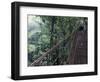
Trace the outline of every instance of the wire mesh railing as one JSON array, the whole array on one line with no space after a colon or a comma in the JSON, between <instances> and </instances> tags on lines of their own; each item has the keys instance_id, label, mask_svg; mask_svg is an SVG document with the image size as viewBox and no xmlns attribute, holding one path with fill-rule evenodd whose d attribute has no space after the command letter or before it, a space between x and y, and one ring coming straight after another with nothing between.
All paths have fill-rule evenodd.
<instances>
[{"instance_id":1,"label":"wire mesh railing","mask_svg":"<svg viewBox=\"0 0 100 82\"><path fill-rule=\"evenodd\" d=\"M32 62L30 66L41 66L54 65L61 65L66 64L66 61L63 61L67 59L68 53L69 55L68 50L70 49L71 42L71 38L72 34L70 35L66 38L65 39L60 41L50 49L46 52L43 54L38 58ZM66 42L66 45L63 45L64 42ZM64 54L64 50L68 51L66 52ZM66 57L66 58L64 57L65 55ZM62 53L63 53L63 54L62 55ZM60 55L59 56L59 54L60 54ZM63 58L62 59L62 57L63 57Z\"/></svg>"}]
</instances>

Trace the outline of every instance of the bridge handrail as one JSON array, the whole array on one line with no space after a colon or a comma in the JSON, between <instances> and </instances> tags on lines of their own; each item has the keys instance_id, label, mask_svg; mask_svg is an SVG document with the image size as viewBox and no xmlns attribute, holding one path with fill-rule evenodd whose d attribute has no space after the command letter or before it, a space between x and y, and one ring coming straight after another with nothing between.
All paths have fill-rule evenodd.
<instances>
[{"instance_id":1,"label":"bridge handrail","mask_svg":"<svg viewBox=\"0 0 100 82\"><path fill-rule=\"evenodd\" d=\"M45 53L41 56L31 63L31 66L37 65L42 59L43 61L44 56L45 57L53 51L59 46L60 46L60 44L64 41L68 40L74 33L76 31L73 31L68 37L63 40L60 41L50 49Z\"/></svg>"}]
</instances>

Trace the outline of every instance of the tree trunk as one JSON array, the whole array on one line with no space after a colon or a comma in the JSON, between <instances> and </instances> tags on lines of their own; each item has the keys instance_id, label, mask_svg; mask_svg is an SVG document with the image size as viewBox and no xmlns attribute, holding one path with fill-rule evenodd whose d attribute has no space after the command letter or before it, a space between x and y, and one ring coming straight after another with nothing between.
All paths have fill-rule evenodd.
<instances>
[{"instance_id":1,"label":"tree trunk","mask_svg":"<svg viewBox=\"0 0 100 82\"><path fill-rule=\"evenodd\" d=\"M67 61L68 64L87 64L87 32L85 31L80 31L75 33L74 32L73 39L72 47L70 53L70 54Z\"/></svg>"}]
</instances>

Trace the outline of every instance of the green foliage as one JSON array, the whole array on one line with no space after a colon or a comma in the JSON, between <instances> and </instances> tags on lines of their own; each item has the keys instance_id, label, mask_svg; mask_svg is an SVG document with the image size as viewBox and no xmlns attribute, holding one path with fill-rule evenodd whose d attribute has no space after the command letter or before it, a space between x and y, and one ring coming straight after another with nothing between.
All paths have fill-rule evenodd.
<instances>
[{"instance_id":1,"label":"green foliage","mask_svg":"<svg viewBox=\"0 0 100 82\"><path fill-rule=\"evenodd\" d=\"M57 44L60 40L64 40L66 38L74 31L80 26L82 20L84 23L84 18L86 22L87 18L83 17L73 17L57 16L31 16L31 18L29 14L28 19L29 20L28 22L28 56L29 56L31 53L31 57L28 57L28 58L29 62L29 65L35 60L45 53L51 48ZM45 60L43 60L41 65L57 65L66 64L67 58L70 52L71 42L70 38L69 41L65 41L56 49L48 55L49 56L43 59ZM30 23L29 21L30 21L32 22ZM29 61L32 60L31 62Z\"/></svg>"}]
</instances>

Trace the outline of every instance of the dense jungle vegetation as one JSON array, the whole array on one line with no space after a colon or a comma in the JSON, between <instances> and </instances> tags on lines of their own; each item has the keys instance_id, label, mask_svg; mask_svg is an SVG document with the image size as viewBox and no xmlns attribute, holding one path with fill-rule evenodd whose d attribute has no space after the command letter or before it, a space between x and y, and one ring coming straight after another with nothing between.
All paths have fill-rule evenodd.
<instances>
[{"instance_id":1,"label":"dense jungle vegetation","mask_svg":"<svg viewBox=\"0 0 100 82\"><path fill-rule=\"evenodd\" d=\"M28 34L27 32L28 38L28 66L31 66L32 62L36 61L34 60L39 60L39 59L43 54L47 53L37 65L38 66L56 65L62 65L66 64L67 58L70 53L70 49L72 45L71 42L72 42L71 38L68 37L75 31L77 31L77 30L81 23L82 24L84 25L84 21L87 21L87 18L85 17L73 17L57 16L46 16L32 15L28 15ZM53 48L53 47L57 45L58 43L59 45L60 46L58 46L52 50L51 51L49 50ZM62 42L60 44L59 43L61 40ZM49 53L46 52L50 51L49 52Z\"/></svg>"}]
</instances>

